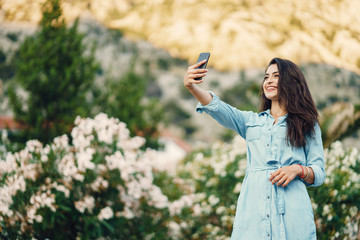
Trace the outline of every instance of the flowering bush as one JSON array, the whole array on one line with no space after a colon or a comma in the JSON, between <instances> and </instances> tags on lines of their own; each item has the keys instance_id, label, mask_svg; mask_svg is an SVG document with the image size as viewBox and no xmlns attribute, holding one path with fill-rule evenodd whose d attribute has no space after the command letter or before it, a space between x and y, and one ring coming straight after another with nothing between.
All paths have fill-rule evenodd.
<instances>
[{"instance_id":1,"label":"flowering bush","mask_svg":"<svg viewBox=\"0 0 360 240\"><path fill-rule=\"evenodd\" d=\"M318 188L309 188L312 199L318 233L318 239L328 240L329 239L357 239L357 233L359 232L360 216L360 158L358 150L356 148L345 150L340 142L336 141L329 148L325 150L326 166L326 172L327 176L323 185Z\"/></svg>"},{"instance_id":2,"label":"flowering bush","mask_svg":"<svg viewBox=\"0 0 360 240\"><path fill-rule=\"evenodd\" d=\"M179 207L177 211L169 211L173 217L172 221L169 225L173 233L173 239L230 239L238 195L241 189L241 183L245 175L246 163L246 148L245 143L241 137L237 135L234 139L231 144L227 144L219 142L213 145L211 149L195 152L189 156L179 167L177 176L174 180L175 183L180 183L179 187L184 186L187 188L182 190L188 194L177 200Z\"/></svg>"},{"instance_id":3,"label":"flowering bush","mask_svg":"<svg viewBox=\"0 0 360 240\"><path fill-rule=\"evenodd\" d=\"M183 200L183 212L177 211L170 226L180 239L230 239L237 200L245 173L246 163L246 145L238 135L231 144L217 143L209 150L194 153L186 159L178 172L177 182L183 181L188 188L188 202ZM321 187L313 188L308 188L310 196L312 200L317 228L318 239L357 239L357 234L359 230L360 216L360 157L357 149L345 150L340 142L334 142L330 148L325 150L327 179Z\"/></svg>"},{"instance_id":4,"label":"flowering bush","mask_svg":"<svg viewBox=\"0 0 360 240\"><path fill-rule=\"evenodd\" d=\"M195 151L178 164L176 175L170 175L157 169L154 165L157 151L140 149L145 139L138 137L131 138L125 124L102 113L92 119L77 118L71 134L71 141L66 135L56 138L51 144L43 146L38 140L28 141L24 149L18 152L5 154L0 163L0 237L11 239L23 238L76 239L213 239L230 239L237 201L246 167L246 144L238 135L230 144L218 142L209 149ZM340 142L335 142L325 151L327 177L323 186L316 188L308 188L312 199L319 239L355 239L360 221L360 181L360 159L357 149L345 150ZM0 155L5 152L2 145Z\"/></svg>"},{"instance_id":5,"label":"flowering bush","mask_svg":"<svg viewBox=\"0 0 360 240\"><path fill-rule=\"evenodd\" d=\"M144 139L139 137L131 138L125 124L113 118L109 118L104 114L100 114L93 119L77 118L71 134L72 141L65 135L56 138L51 144L44 146L37 140L28 141L24 149L15 153L8 153L5 160L0 162L0 221L3 231L1 235L13 239L20 235L24 238L74 239L78 237L86 239L91 239L109 236L121 239L141 239L155 233L159 236L167 234L166 219L168 208L172 206L168 199L154 183L153 169L150 162L155 153L150 150L144 152L138 149L144 144Z\"/></svg>"}]
</instances>

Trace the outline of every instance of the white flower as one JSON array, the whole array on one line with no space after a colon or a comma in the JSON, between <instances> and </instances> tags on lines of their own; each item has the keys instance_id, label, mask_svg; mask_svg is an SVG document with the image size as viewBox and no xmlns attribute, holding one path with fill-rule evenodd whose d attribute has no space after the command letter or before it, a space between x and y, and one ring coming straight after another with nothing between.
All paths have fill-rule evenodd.
<instances>
[{"instance_id":1,"label":"white flower","mask_svg":"<svg viewBox=\"0 0 360 240\"><path fill-rule=\"evenodd\" d=\"M36 214L36 210L38 210L34 207L29 207L27 211L27 217L30 224L33 224L35 219L38 219Z\"/></svg>"},{"instance_id":2,"label":"white flower","mask_svg":"<svg viewBox=\"0 0 360 240\"><path fill-rule=\"evenodd\" d=\"M180 234L181 228L179 224L173 221L171 221L170 223L169 221L168 228L169 226L169 231L171 234L171 236L180 236Z\"/></svg>"},{"instance_id":3,"label":"white flower","mask_svg":"<svg viewBox=\"0 0 360 240\"><path fill-rule=\"evenodd\" d=\"M193 207L193 215L196 216L200 216L201 214L201 206L199 204L195 204Z\"/></svg>"},{"instance_id":4,"label":"white flower","mask_svg":"<svg viewBox=\"0 0 360 240\"><path fill-rule=\"evenodd\" d=\"M219 203L220 199L213 195L211 195L208 199L208 200L210 204L210 205L214 206Z\"/></svg>"},{"instance_id":5,"label":"white flower","mask_svg":"<svg viewBox=\"0 0 360 240\"><path fill-rule=\"evenodd\" d=\"M6 156L6 157L5 161L1 160L0 161L0 173L6 173L10 173L16 170L17 169L17 165L15 156L11 153L8 153ZM1 177L1 174L0 175Z\"/></svg>"},{"instance_id":6,"label":"white flower","mask_svg":"<svg viewBox=\"0 0 360 240\"><path fill-rule=\"evenodd\" d=\"M189 225L185 222L181 222L180 225L181 228L186 229L188 226Z\"/></svg>"},{"instance_id":7,"label":"white flower","mask_svg":"<svg viewBox=\"0 0 360 240\"><path fill-rule=\"evenodd\" d=\"M237 172L236 170L234 174L236 178L240 178L243 174L244 173L240 170L237 170Z\"/></svg>"},{"instance_id":8,"label":"white flower","mask_svg":"<svg viewBox=\"0 0 360 240\"><path fill-rule=\"evenodd\" d=\"M40 141L36 140L30 140L26 142L26 148L27 148L29 152L40 153L40 149L41 150L43 145L42 144Z\"/></svg>"},{"instance_id":9,"label":"white flower","mask_svg":"<svg viewBox=\"0 0 360 240\"><path fill-rule=\"evenodd\" d=\"M135 217L135 216L134 212L127 207L126 206L122 212L117 212L116 216L119 217L121 216L126 218L127 219L131 219Z\"/></svg>"},{"instance_id":10,"label":"white flower","mask_svg":"<svg viewBox=\"0 0 360 240\"><path fill-rule=\"evenodd\" d=\"M330 206L329 205L325 205L323 208L323 214L326 215L330 213Z\"/></svg>"},{"instance_id":11,"label":"white flower","mask_svg":"<svg viewBox=\"0 0 360 240\"><path fill-rule=\"evenodd\" d=\"M10 209L10 205L13 203L11 191L10 193L9 188L11 187L6 185L0 188L0 213L4 216L9 216L9 217L13 215L13 213Z\"/></svg>"},{"instance_id":12,"label":"white flower","mask_svg":"<svg viewBox=\"0 0 360 240\"><path fill-rule=\"evenodd\" d=\"M133 180L133 181L128 182L127 186L128 188L128 194L131 196L135 199L140 199L140 198L142 195L142 190L141 186L138 181Z\"/></svg>"},{"instance_id":13,"label":"white flower","mask_svg":"<svg viewBox=\"0 0 360 240\"><path fill-rule=\"evenodd\" d=\"M20 169L23 173L24 178L26 179L30 179L34 181L35 181L38 174L41 170L40 169L40 164L24 164Z\"/></svg>"},{"instance_id":14,"label":"white flower","mask_svg":"<svg viewBox=\"0 0 360 240\"><path fill-rule=\"evenodd\" d=\"M117 151L112 155L105 156L106 164L109 170L113 170L117 169L122 170L122 166L124 165L124 161L125 161L124 157L120 151Z\"/></svg>"},{"instance_id":15,"label":"white flower","mask_svg":"<svg viewBox=\"0 0 360 240\"><path fill-rule=\"evenodd\" d=\"M21 175L17 174L13 176L9 176L6 181L7 190L11 196L14 196L18 190L24 192L26 188L26 183L24 177Z\"/></svg>"},{"instance_id":16,"label":"white flower","mask_svg":"<svg viewBox=\"0 0 360 240\"><path fill-rule=\"evenodd\" d=\"M41 158L42 163L43 162L47 162L48 160L48 156L46 155L42 155Z\"/></svg>"},{"instance_id":17,"label":"white flower","mask_svg":"<svg viewBox=\"0 0 360 240\"><path fill-rule=\"evenodd\" d=\"M87 209L91 214L95 205L95 199L91 196L85 196L83 200L80 200L75 202L75 206L78 211L82 213L84 213L86 209Z\"/></svg>"},{"instance_id":18,"label":"white flower","mask_svg":"<svg viewBox=\"0 0 360 240\"><path fill-rule=\"evenodd\" d=\"M26 206L28 222L32 224L34 220L37 222L42 222L43 218L42 216L37 214L38 209L45 207L51 208L49 209L54 212L56 211L55 204L55 195L50 193L50 192L45 193L37 192L35 195L31 196L30 201L31 206Z\"/></svg>"},{"instance_id":19,"label":"white flower","mask_svg":"<svg viewBox=\"0 0 360 240\"><path fill-rule=\"evenodd\" d=\"M48 193L42 192L44 193L38 192L35 195L31 196L30 201L30 203L36 210L43 207L47 207L54 212L56 211L55 204L55 194Z\"/></svg>"},{"instance_id":20,"label":"white flower","mask_svg":"<svg viewBox=\"0 0 360 240\"><path fill-rule=\"evenodd\" d=\"M335 141L331 146L332 150L334 155L338 157L342 157L345 153L344 152L344 148L343 150L342 143L339 141Z\"/></svg>"},{"instance_id":21,"label":"white flower","mask_svg":"<svg viewBox=\"0 0 360 240\"><path fill-rule=\"evenodd\" d=\"M84 202L82 201L77 201L75 202L74 203L75 207L79 212L84 213L86 208L85 207Z\"/></svg>"},{"instance_id":22,"label":"white flower","mask_svg":"<svg viewBox=\"0 0 360 240\"><path fill-rule=\"evenodd\" d=\"M92 190L97 192L101 189L105 189L108 188L109 183L107 183L109 182L100 176L98 176L95 181L91 184L91 188Z\"/></svg>"},{"instance_id":23,"label":"white flower","mask_svg":"<svg viewBox=\"0 0 360 240\"><path fill-rule=\"evenodd\" d=\"M67 154L59 161L58 166L58 172L62 174L65 181L67 182L71 182L73 178L79 180L76 176L78 174L78 170L75 164L74 154L70 153L68 154Z\"/></svg>"},{"instance_id":24,"label":"white flower","mask_svg":"<svg viewBox=\"0 0 360 240\"><path fill-rule=\"evenodd\" d=\"M216 186L219 180L219 178L213 177L209 179L206 183L206 185L207 187Z\"/></svg>"},{"instance_id":25,"label":"white flower","mask_svg":"<svg viewBox=\"0 0 360 240\"><path fill-rule=\"evenodd\" d=\"M149 192L150 197L148 197L152 200L149 200L149 205L152 205L157 208L164 208L168 206L168 200L167 196L166 196L162 193L160 188L156 186L152 185L152 187Z\"/></svg>"},{"instance_id":26,"label":"white flower","mask_svg":"<svg viewBox=\"0 0 360 240\"><path fill-rule=\"evenodd\" d=\"M95 164L91 161L94 153L95 153L95 149L89 148L85 148L87 149L80 150L80 151L76 153L76 158L79 171L84 172L88 169L92 170L95 168Z\"/></svg>"},{"instance_id":27,"label":"white flower","mask_svg":"<svg viewBox=\"0 0 360 240\"><path fill-rule=\"evenodd\" d=\"M239 182L235 185L233 192L235 193L239 193L241 190L242 184L243 183Z\"/></svg>"},{"instance_id":28,"label":"white flower","mask_svg":"<svg viewBox=\"0 0 360 240\"><path fill-rule=\"evenodd\" d=\"M98 219L101 220L106 220L112 218L114 216L113 211L108 205L107 207L106 207L102 209L101 210L98 216Z\"/></svg>"},{"instance_id":29,"label":"white flower","mask_svg":"<svg viewBox=\"0 0 360 240\"><path fill-rule=\"evenodd\" d=\"M220 206L216 209L216 213L220 215L225 213L226 209L224 206Z\"/></svg>"},{"instance_id":30,"label":"white flower","mask_svg":"<svg viewBox=\"0 0 360 240\"><path fill-rule=\"evenodd\" d=\"M70 195L70 190L63 185L59 185L55 182L53 185L53 186L56 190L64 193L64 195L68 198Z\"/></svg>"},{"instance_id":31,"label":"white flower","mask_svg":"<svg viewBox=\"0 0 360 240\"><path fill-rule=\"evenodd\" d=\"M76 173L73 177L74 179L80 182L84 181L85 176L79 173Z\"/></svg>"},{"instance_id":32,"label":"white flower","mask_svg":"<svg viewBox=\"0 0 360 240\"><path fill-rule=\"evenodd\" d=\"M130 139L124 140L119 142L117 146L125 150L131 151L132 150L140 148L145 142L145 139L141 137L137 136Z\"/></svg>"},{"instance_id":33,"label":"white flower","mask_svg":"<svg viewBox=\"0 0 360 240\"><path fill-rule=\"evenodd\" d=\"M195 195L185 195L180 198L181 199L176 200L169 204L169 211L172 216L181 213L183 208L190 207L193 205Z\"/></svg>"},{"instance_id":34,"label":"white flower","mask_svg":"<svg viewBox=\"0 0 360 240\"><path fill-rule=\"evenodd\" d=\"M51 146L51 148L56 149L61 149L68 150L69 146L69 140L67 136L67 135L64 134L64 135L54 138L53 142ZM45 153L50 150L50 148L49 146L47 150L45 150Z\"/></svg>"},{"instance_id":35,"label":"white flower","mask_svg":"<svg viewBox=\"0 0 360 240\"><path fill-rule=\"evenodd\" d=\"M352 217L356 217L356 216L358 213L359 212L357 207L355 206L351 206L349 210L351 218Z\"/></svg>"}]
</instances>

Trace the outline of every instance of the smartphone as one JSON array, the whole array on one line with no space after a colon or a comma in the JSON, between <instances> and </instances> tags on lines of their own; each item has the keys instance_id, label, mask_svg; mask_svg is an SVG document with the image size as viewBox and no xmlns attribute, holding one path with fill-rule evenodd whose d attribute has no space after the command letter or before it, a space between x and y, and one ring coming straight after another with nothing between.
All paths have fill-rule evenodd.
<instances>
[{"instance_id":1,"label":"smartphone","mask_svg":"<svg viewBox=\"0 0 360 240\"><path fill-rule=\"evenodd\" d=\"M209 60L210 56L210 53L208 52L203 52L202 54L201 52L197 61L197 63L201 61L206 59L207 61L203 64L196 68L197 69L205 69ZM203 78L201 77L199 78L194 78L194 80L200 80Z\"/></svg>"}]
</instances>

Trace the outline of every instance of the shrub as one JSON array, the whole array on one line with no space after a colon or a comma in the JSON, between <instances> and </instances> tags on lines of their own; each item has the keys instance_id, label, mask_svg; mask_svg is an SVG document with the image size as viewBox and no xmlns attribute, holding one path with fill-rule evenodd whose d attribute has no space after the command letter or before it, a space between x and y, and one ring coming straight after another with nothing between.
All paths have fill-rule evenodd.
<instances>
[{"instance_id":1,"label":"shrub","mask_svg":"<svg viewBox=\"0 0 360 240\"><path fill-rule=\"evenodd\" d=\"M75 125L71 133L72 143L66 135L55 138L52 143L44 146L41 142L34 140L28 141L24 149L15 153L8 153L5 160L0 162L0 222L3 229L2 235L8 238L26 238L74 239L78 237L82 239L95 239L101 237L109 237L119 239L142 239L155 233L160 237L167 234L167 220L169 203L168 199L154 183L153 169L151 163L155 151L150 150L144 151L138 149L143 145L145 140L140 137L129 137L129 131L123 123L104 114L99 114L93 119L77 117Z\"/></svg>"},{"instance_id":2,"label":"shrub","mask_svg":"<svg viewBox=\"0 0 360 240\"><path fill-rule=\"evenodd\" d=\"M245 142L238 136L229 144L219 142L213 145L212 149L194 152L185 159L183 164L180 164L176 181L187 188L182 190L187 193L187 197L180 198L179 204L182 208L177 211L169 211L174 218L169 226L175 234L172 239L230 239L238 195L241 189L241 184L245 175L246 163L246 151Z\"/></svg>"},{"instance_id":3,"label":"shrub","mask_svg":"<svg viewBox=\"0 0 360 240\"><path fill-rule=\"evenodd\" d=\"M125 124L114 118L109 118L104 114L99 114L93 119L77 117L72 133L72 142L64 135L57 138L50 144L44 145L36 140L28 141L25 148L18 152L6 154L6 158L0 162L0 226L4 229L0 233L0 237L14 239L46 238L55 239L101 239L230 239L238 195L240 191L246 168L246 146L244 140L237 135L231 143L216 142L211 148L195 151L178 164L176 175L170 175L155 168L153 162L158 151L140 149L145 140L139 136L131 138ZM327 177L324 184L317 188L308 188L312 200L319 239L356 239L359 224L360 174L360 161L358 149L345 150L340 142L335 142L325 151ZM5 152L2 146L0 153Z\"/></svg>"},{"instance_id":4,"label":"shrub","mask_svg":"<svg viewBox=\"0 0 360 240\"><path fill-rule=\"evenodd\" d=\"M336 141L329 148L325 150L326 166L326 176L325 182L320 188L311 188L309 192L312 198L313 205L318 233L318 239L322 240L335 239L357 239L356 236L359 230L360 218L360 159L358 150L355 148L345 150L341 142Z\"/></svg>"},{"instance_id":5,"label":"shrub","mask_svg":"<svg viewBox=\"0 0 360 240\"><path fill-rule=\"evenodd\" d=\"M236 205L246 167L246 149L244 141L237 135L230 144L216 143L211 149L195 152L191 155L179 166L178 177L177 181L186 185L188 189L188 196L192 196L191 201L181 205L187 206L177 213L169 227L178 232L177 239L229 239L231 234ZM357 239L360 221L360 181L360 160L359 153L356 148L345 150L340 142L334 142L330 148L325 150L326 168L327 178L322 186L315 188L308 188L313 205L318 239Z\"/></svg>"}]
</instances>

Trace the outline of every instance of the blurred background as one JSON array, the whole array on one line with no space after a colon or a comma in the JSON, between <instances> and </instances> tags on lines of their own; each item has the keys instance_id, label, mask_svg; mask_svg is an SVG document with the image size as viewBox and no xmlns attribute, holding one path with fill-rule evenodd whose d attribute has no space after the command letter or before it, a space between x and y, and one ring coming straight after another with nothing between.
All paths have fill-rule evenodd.
<instances>
[{"instance_id":1,"label":"blurred background","mask_svg":"<svg viewBox=\"0 0 360 240\"><path fill-rule=\"evenodd\" d=\"M360 29L360 3L356 0L321 0L307 1L285 0L277 1L265 0L92 0L0 0L0 127L11 143L6 151L19 151L29 139L37 139L46 144L58 136L70 133L76 116L93 117L102 112L126 123L131 135L144 137L146 141L143 149L150 147L158 151L157 160L158 167L174 172L177 164L193 152L211 147L217 140L224 144L233 142L235 135L204 115L196 114L194 110L197 103L183 86L183 78L188 66L195 63L200 52L211 52L208 77L202 87L213 91L225 101L240 109L257 111L259 104L259 89L266 66L274 56L291 60L300 66L306 78L319 111L324 147L328 149L335 141L340 141L344 149L360 149ZM359 218L359 209L355 215Z\"/></svg>"},{"instance_id":2,"label":"blurred background","mask_svg":"<svg viewBox=\"0 0 360 240\"><path fill-rule=\"evenodd\" d=\"M346 145L359 147L360 59L360 18L357 13L360 7L357 1L276 1L198 1L194 0L180 1L156 0L152 1L76 0L61 2L62 12L61 19L69 27L78 19L78 31L83 37L83 49L78 51L91 58L91 64L84 64L84 69L91 68L84 93L88 97L78 103L77 108L82 108L82 114L89 116L101 111L123 119L133 131L140 131L146 135L165 133L184 140L192 145L200 141L210 143L219 138L231 139L232 134L219 127L204 117L194 113L195 101L182 86L182 79L188 65L194 64L200 51L211 51L210 70L204 88L213 90L226 101L237 107L248 110L257 110L259 85L266 65L274 57L287 58L300 65L305 74L322 117L324 139L327 147L335 139L341 139ZM24 120L17 112L14 101L9 100L8 86L14 82L12 89L17 89L22 83L15 81L18 65L32 65L25 58L34 59L30 52L21 58L21 47L26 39L41 31L42 5L44 1L1 0L0 25L0 76L3 89L0 112L5 122L16 116L17 120ZM72 58L71 53L64 42L52 43ZM125 79L130 83L126 93L121 91L120 82ZM19 75L32 75L32 66L25 66ZM35 89L22 91L24 99ZM70 118L81 112L76 112L73 105ZM133 109L134 101L140 103L137 110ZM44 95L38 101L49 101ZM44 103L44 109L48 108L49 103ZM89 106L86 111L81 104ZM44 57L34 52L37 58ZM43 58L40 65L48 61ZM64 82L60 77L55 81ZM137 92L135 97L130 91ZM135 113L123 113L131 110ZM65 57L58 60L65 62ZM59 51L53 55L63 54Z\"/></svg>"}]
</instances>

